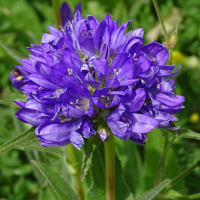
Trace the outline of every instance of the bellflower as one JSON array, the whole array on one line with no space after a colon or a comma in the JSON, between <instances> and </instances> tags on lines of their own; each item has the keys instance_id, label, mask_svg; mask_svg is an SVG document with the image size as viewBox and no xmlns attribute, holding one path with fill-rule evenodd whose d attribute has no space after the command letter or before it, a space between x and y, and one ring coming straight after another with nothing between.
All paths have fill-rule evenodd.
<instances>
[{"instance_id":1,"label":"bellflower","mask_svg":"<svg viewBox=\"0 0 200 200\"><path fill-rule=\"evenodd\" d=\"M175 65L165 65L169 55L164 46L154 41L148 44L143 46L143 36L144 32L142 28L131 31L125 34L125 30L130 22L130 20L124 24L118 25L118 20L113 21L110 15L106 15L100 22L94 17L88 14L87 19L82 17L79 11L77 11L72 22L68 21L61 31L49 26L50 34L44 33L42 38L41 45L32 45L32 48L27 48L31 53L28 59L21 59L22 65L17 67L18 73L16 77L10 76L15 86L17 80L21 87L15 87L21 90L26 96L27 102L15 101L21 108L15 115L23 122L36 126L36 135L43 146L61 146L71 143L79 149L84 143L83 137L88 138L97 133L104 142L108 139L110 129L115 136L124 140L131 140L139 144L145 144L146 136L144 134L158 127L165 127L171 129L177 129L169 124L177 120L172 114L176 113L183 108L184 96L174 95L173 90L176 88L174 79L169 78L178 73L179 69L175 73L170 73L173 69Z\"/></svg>"}]
</instances>

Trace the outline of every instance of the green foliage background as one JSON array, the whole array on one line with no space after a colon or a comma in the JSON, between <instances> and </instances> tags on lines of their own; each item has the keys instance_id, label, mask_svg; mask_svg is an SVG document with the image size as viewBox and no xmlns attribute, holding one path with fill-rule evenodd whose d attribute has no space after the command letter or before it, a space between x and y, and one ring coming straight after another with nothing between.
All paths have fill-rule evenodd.
<instances>
[{"instance_id":1,"label":"green foliage background","mask_svg":"<svg viewBox=\"0 0 200 200\"><path fill-rule=\"evenodd\" d=\"M50 0L0 0L0 99L0 145L29 128L29 125L21 123L14 115L18 108L10 104L13 99L18 99L22 98L20 92L13 88L9 79L9 75L14 65L20 64L17 60L21 58L27 58L29 53L26 48L33 42L39 44L43 32L48 32L47 25L55 26L54 21L53 11ZM173 59L176 63L175 68L176 70L181 63L182 67L180 73L176 76L177 82L177 86L176 93L185 96L186 100L184 104L185 108L176 116L180 119L176 124L200 133L200 120L197 118L200 113L200 24L199 10L200 6L200 0L194 0L187 1L179 0L158 0L166 25L167 29L170 33L174 30L177 23L181 18L182 21L178 33L179 39L175 49L180 54L174 55ZM70 166L66 171L66 163L59 159L53 154L44 152L34 151L23 151L14 149L0 154L0 200L53 200L57 198L46 181L41 175L34 164L29 161L33 160L40 161L52 167L74 189L74 180L69 176ZM146 146L139 146L129 141L123 141L116 138L117 153L122 165L125 179L131 191L136 197L153 187L158 167L159 160L163 152L164 140L162 130L155 130L148 134L148 140ZM98 18L99 20L109 12L114 19L119 19L119 23L124 23L131 18L132 21L128 28L130 30L143 27L145 32L144 44L153 40L163 42L164 38L151 0L98 0L94 1L82 0L83 15L90 14ZM199 159L200 155L199 141L190 140L178 138L169 152L165 165L165 178L172 178ZM200 169L196 170L172 188L179 191L183 194L191 194L200 192ZM91 186L90 172L83 183L84 192ZM76 153L79 159L78 168L81 169L82 153L77 150ZM69 0L68 2L72 9L80 0ZM1 103L6 98L8 105ZM11 58L12 53L16 59Z\"/></svg>"}]
</instances>

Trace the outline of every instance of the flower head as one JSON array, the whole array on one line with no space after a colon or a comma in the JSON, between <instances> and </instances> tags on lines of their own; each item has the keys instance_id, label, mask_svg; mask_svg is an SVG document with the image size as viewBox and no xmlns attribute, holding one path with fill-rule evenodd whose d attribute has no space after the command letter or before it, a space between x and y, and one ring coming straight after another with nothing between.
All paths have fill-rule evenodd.
<instances>
[{"instance_id":1,"label":"flower head","mask_svg":"<svg viewBox=\"0 0 200 200\"><path fill-rule=\"evenodd\" d=\"M72 22L68 21L61 31L49 26L50 34L43 34L41 45L34 45L28 50L33 54L28 56L30 58L21 60L22 64L18 69L21 73L26 72L23 76L22 85L19 89L23 91L27 97L27 102L15 102L23 108L17 112L16 116L22 121L37 127L36 134L40 142L45 146L62 146L71 143L78 148L84 144L83 137L88 138L97 133L102 140L106 142L110 128L114 135L124 140L131 140L139 144L145 144L146 137L145 134L157 127L165 127L171 129L176 129L169 123L178 119L171 115L179 111L183 108L184 97L174 94L175 85L175 79L168 79L178 73L179 69L175 73L170 73L174 67L173 65L165 65L169 55L164 46L155 41L143 46L143 36L144 32L142 28L137 29L125 34L125 30L130 21L118 26L118 21L113 21L109 14L100 21L88 14L87 19L82 17L79 11L77 11Z\"/></svg>"}]
</instances>

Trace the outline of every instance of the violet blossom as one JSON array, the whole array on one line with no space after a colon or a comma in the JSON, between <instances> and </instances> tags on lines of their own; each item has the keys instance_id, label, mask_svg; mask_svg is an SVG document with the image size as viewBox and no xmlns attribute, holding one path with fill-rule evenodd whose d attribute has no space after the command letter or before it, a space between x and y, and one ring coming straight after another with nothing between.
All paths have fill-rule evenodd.
<instances>
[{"instance_id":1,"label":"violet blossom","mask_svg":"<svg viewBox=\"0 0 200 200\"><path fill-rule=\"evenodd\" d=\"M169 123L179 119L171 115L183 109L182 104L185 100L183 96L175 95L173 91L176 87L175 80L170 78L178 73L180 66L175 73L169 73L174 69L174 65L166 65L169 55L167 49L161 44L154 41L148 44L143 46L143 36L144 32L142 28L131 31L125 34L125 30L131 20L118 26L118 20L113 21L109 14L102 18L100 22L94 17L88 14L87 19L82 17L80 12L77 11L72 22L68 21L61 31L53 27L49 27L50 34L44 33L42 38L41 45L33 45L28 50L32 53L28 59L21 59L22 65L16 69L20 71L21 80L10 78L15 86L17 80L21 86L16 88L21 90L26 96L27 102L15 101L21 108L15 115L23 122L36 126L36 135L43 146L62 146L71 143L79 149L84 143L83 137L88 138L96 134L105 141L108 139L108 135L103 134L111 131L117 137L125 140L129 139L139 144L145 144L146 137L145 133L149 132L157 127L173 129L178 129Z\"/></svg>"}]
</instances>

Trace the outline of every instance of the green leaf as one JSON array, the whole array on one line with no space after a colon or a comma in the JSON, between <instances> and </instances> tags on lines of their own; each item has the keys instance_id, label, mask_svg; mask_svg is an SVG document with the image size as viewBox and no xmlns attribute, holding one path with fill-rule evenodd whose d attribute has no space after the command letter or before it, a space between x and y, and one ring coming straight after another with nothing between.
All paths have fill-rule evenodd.
<instances>
[{"instance_id":1,"label":"green leaf","mask_svg":"<svg viewBox=\"0 0 200 200\"><path fill-rule=\"evenodd\" d=\"M95 136L85 140L84 143L85 141L84 147L83 145L84 152L82 165L81 172L81 180L82 182L85 178L85 176L86 176L91 164L92 160L93 153L96 147L98 147L100 145L101 141L96 134Z\"/></svg>"},{"instance_id":2,"label":"green leaf","mask_svg":"<svg viewBox=\"0 0 200 200\"><path fill-rule=\"evenodd\" d=\"M35 134L35 127L32 127L32 128L19 135L7 142L1 146L0 147L0 152L1 152L13 149L13 148L22 150L33 151L35 150L43 152L47 152L53 154L57 156L62 157L62 155L65 155L63 151L62 152L61 147L44 147L41 145L39 145L39 142L36 135Z\"/></svg>"},{"instance_id":3,"label":"green leaf","mask_svg":"<svg viewBox=\"0 0 200 200\"><path fill-rule=\"evenodd\" d=\"M151 200L155 198L160 192L160 190L161 192L163 188L168 185L171 181L170 179L167 179L165 180L152 189L146 192L138 198L136 199L139 200Z\"/></svg>"},{"instance_id":4,"label":"green leaf","mask_svg":"<svg viewBox=\"0 0 200 200\"><path fill-rule=\"evenodd\" d=\"M163 179L167 178L172 179L177 176L177 175L181 173L181 171L179 167L177 157L176 157L173 149L171 147L168 152L166 158L164 166L164 172L165 178ZM173 190L174 189L178 191L180 191L184 189L185 188L185 184L183 179L181 180L177 183L177 184L173 186Z\"/></svg>"},{"instance_id":5,"label":"green leaf","mask_svg":"<svg viewBox=\"0 0 200 200\"><path fill-rule=\"evenodd\" d=\"M0 100L0 104L3 105L11 106L19 108L20 107L11 100L7 99L2 99L4 100Z\"/></svg>"},{"instance_id":6,"label":"green leaf","mask_svg":"<svg viewBox=\"0 0 200 200\"><path fill-rule=\"evenodd\" d=\"M19 63L21 64L21 62L19 60L23 58L23 57L18 54L20 53L18 53L14 50L8 47L1 41L0 42L0 46L5 50L8 55L10 55L10 57L11 57Z\"/></svg>"},{"instance_id":7,"label":"green leaf","mask_svg":"<svg viewBox=\"0 0 200 200\"><path fill-rule=\"evenodd\" d=\"M40 21L38 16L35 10L31 5L31 4L24 0L17 1L15 0L10 0L8 1L2 1L0 2L0 6L4 7L4 6L8 8L11 14L9 17L9 21L12 25L12 28L18 31L22 31L22 32L26 31L30 31L34 33L39 41L42 35L42 30ZM24 17L24 13L26 13L26 17Z\"/></svg>"},{"instance_id":8,"label":"green leaf","mask_svg":"<svg viewBox=\"0 0 200 200\"><path fill-rule=\"evenodd\" d=\"M93 200L93 199L97 200L101 200L106 198L105 193L105 164L104 149L104 145L102 144L94 150L92 161L91 172L93 180L92 185L87 195L87 200ZM115 199L118 200L133 200L133 196L129 188L124 179L123 172L121 167L121 163L116 155L115 162L115 168L116 166L115 173Z\"/></svg>"},{"instance_id":9,"label":"green leaf","mask_svg":"<svg viewBox=\"0 0 200 200\"><path fill-rule=\"evenodd\" d=\"M138 150L138 145L130 140L127 140L125 141L118 138L115 138L116 146L116 151L119 158L122 164L122 167L124 172L124 176L125 180L134 196L137 197L145 192L144 185L144 171L143 169L141 157ZM136 175L137 173L137 177Z\"/></svg>"},{"instance_id":10,"label":"green leaf","mask_svg":"<svg viewBox=\"0 0 200 200\"><path fill-rule=\"evenodd\" d=\"M35 127L32 127L32 128L17 136L1 146L0 147L0 152L1 152L12 149L17 147L22 146L28 143L32 143L38 140L37 139L37 138L35 134Z\"/></svg>"},{"instance_id":11,"label":"green leaf","mask_svg":"<svg viewBox=\"0 0 200 200\"><path fill-rule=\"evenodd\" d=\"M46 165L42 163L34 161L31 162L37 167L37 168L45 178L48 182L52 188L59 200L68 200L66 199L75 200L79 200L79 199L72 189L63 178L60 177L56 172Z\"/></svg>"},{"instance_id":12,"label":"green leaf","mask_svg":"<svg viewBox=\"0 0 200 200\"><path fill-rule=\"evenodd\" d=\"M200 140L200 133L197 133L187 129L179 129L174 131L170 130L172 131L169 131L175 134L176 134L177 137L187 138L192 139Z\"/></svg>"},{"instance_id":13,"label":"green leaf","mask_svg":"<svg viewBox=\"0 0 200 200\"><path fill-rule=\"evenodd\" d=\"M87 194L86 199L87 200L101 200L106 199L105 190L105 164L104 149L104 145L102 144L97 148L96 148L93 154L91 170L92 180L92 184L90 189Z\"/></svg>"},{"instance_id":14,"label":"green leaf","mask_svg":"<svg viewBox=\"0 0 200 200\"><path fill-rule=\"evenodd\" d=\"M122 169L120 160L119 159L116 154L115 161L115 168L116 166L115 176L116 180L115 181L115 199L118 200L134 200L133 195L130 190L126 182L125 181ZM131 170L133 169L128 169Z\"/></svg>"},{"instance_id":15,"label":"green leaf","mask_svg":"<svg viewBox=\"0 0 200 200\"><path fill-rule=\"evenodd\" d=\"M145 152L145 156L144 160L145 160L144 166L144 170L145 180L144 178L145 186L145 190L148 190L154 187L155 182L158 170L159 164L159 162L164 150L164 139L159 129L154 129L154 130L147 134L148 141L145 146L144 150Z\"/></svg>"}]
</instances>

